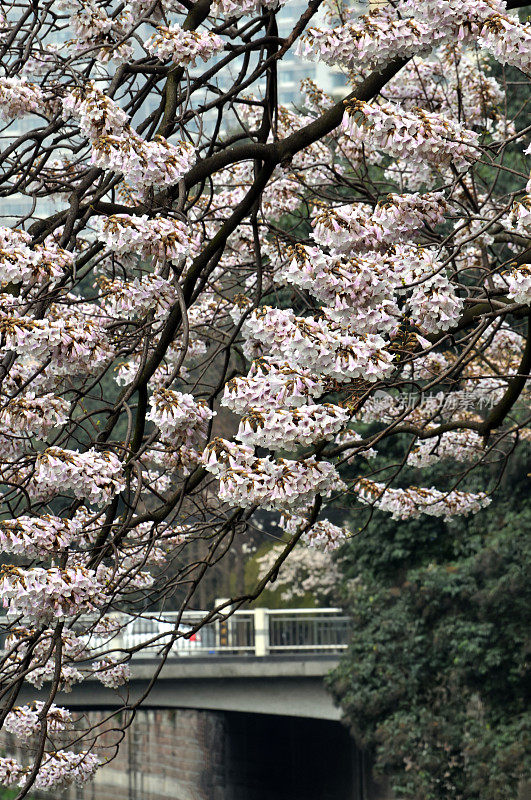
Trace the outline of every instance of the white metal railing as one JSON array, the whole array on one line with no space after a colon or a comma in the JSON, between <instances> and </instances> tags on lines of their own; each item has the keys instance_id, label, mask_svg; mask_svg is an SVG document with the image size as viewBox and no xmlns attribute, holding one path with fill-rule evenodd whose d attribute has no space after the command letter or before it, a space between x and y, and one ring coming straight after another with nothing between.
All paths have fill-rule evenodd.
<instances>
[{"instance_id":1,"label":"white metal railing","mask_svg":"<svg viewBox=\"0 0 531 800\"><path fill-rule=\"evenodd\" d=\"M193 629L208 612L201 611L184 613L179 624L179 635L171 649L170 656L247 655L263 656L276 654L315 653L339 652L347 647L351 622L338 608L322 609L275 609L257 608L252 610L238 610L226 619L219 619L202 627L193 634ZM154 647L159 648L173 633L178 616L177 612L145 613L139 618L125 624L113 644L128 649L139 645L154 637L160 637Z\"/></svg>"},{"instance_id":2,"label":"white metal railing","mask_svg":"<svg viewBox=\"0 0 531 800\"><path fill-rule=\"evenodd\" d=\"M338 608L296 609L278 609L256 608L251 610L238 610L229 616L204 625L194 633L194 629L209 612L203 611L187 611L180 616L178 612L145 612L128 620L125 614L115 614L119 629L113 637L90 635L90 646L93 653L99 649L133 650L142 658L159 652L175 634L175 626L179 620L178 634L169 653L169 657L231 655L254 656L339 653L347 647L350 629L350 620Z\"/></svg>"}]
</instances>

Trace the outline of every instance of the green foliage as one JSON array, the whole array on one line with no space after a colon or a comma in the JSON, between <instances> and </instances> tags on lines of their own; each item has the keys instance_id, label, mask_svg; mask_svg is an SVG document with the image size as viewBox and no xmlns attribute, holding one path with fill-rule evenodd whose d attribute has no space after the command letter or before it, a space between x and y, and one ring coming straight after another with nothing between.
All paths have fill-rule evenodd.
<instances>
[{"instance_id":1,"label":"green foliage","mask_svg":"<svg viewBox=\"0 0 531 800\"><path fill-rule=\"evenodd\" d=\"M0 800L13 800L17 797L21 790L17 788L11 788L0 786ZM31 795L29 795L27 800L31 800Z\"/></svg>"},{"instance_id":2,"label":"green foliage","mask_svg":"<svg viewBox=\"0 0 531 800\"><path fill-rule=\"evenodd\" d=\"M528 490L527 467L520 457L513 458L505 484L494 504L474 518L450 522L426 517L399 523L380 513L375 514L367 530L352 539L345 549L345 605L353 616L355 633L348 653L331 676L330 686L359 744L373 752L376 773L390 776L396 796L418 800L514 800L521 780L531 777L525 696L528 609L531 601L529 563L531 508L525 497ZM432 473L417 480L422 485L433 479Z\"/></svg>"}]
</instances>

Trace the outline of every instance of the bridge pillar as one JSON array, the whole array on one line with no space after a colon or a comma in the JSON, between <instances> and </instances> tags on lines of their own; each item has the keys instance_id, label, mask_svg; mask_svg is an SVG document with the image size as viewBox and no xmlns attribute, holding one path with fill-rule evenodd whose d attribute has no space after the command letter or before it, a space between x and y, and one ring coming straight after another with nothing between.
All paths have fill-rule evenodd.
<instances>
[{"instance_id":1,"label":"bridge pillar","mask_svg":"<svg viewBox=\"0 0 531 800\"><path fill-rule=\"evenodd\" d=\"M255 656L266 656L269 651L269 620L266 608L256 608L254 611L254 628Z\"/></svg>"}]
</instances>

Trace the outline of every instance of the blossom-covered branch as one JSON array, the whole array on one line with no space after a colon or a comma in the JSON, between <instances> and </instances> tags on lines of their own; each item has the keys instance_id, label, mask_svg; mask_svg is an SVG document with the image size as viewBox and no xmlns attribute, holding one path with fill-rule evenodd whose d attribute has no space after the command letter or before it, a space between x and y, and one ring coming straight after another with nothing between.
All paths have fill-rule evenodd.
<instances>
[{"instance_id":1,"label":"blossom-covered branch","mask_svg":"<svg viewBox=\"0 0 531 800\"><path fill-rule=\"evenodd\" d=\"M330 555L351 533L327 514L337 500L386 511L396 519L474 514L489 503L491 487L466 483L480 461L503 465L507 450L529 441L531 187L525 112L517 101L530 70L530 27L502 0L402 0L362 14L353 8L340 19L315 0L284 36L277 31L290 0L218 0L211 2L64 0L32 6L13 0L0 22L0 118L4 143L0 187L0 434L2 589L6 646L0 660L2 723L27 748L27 759L0 758L0 781L25 797L32 788L55 790L90 779L102 761L98 728L77 730L73 713L55 701L58 691L90 678L122 693L125 716L138 706L126 693L131 661L144 646L118 647L115 640L126 620L156 608L175 608L179 622L148 644L162 663L183 631L180 620L221 564L274 528L278 542L265 557L254 590L238 587L232 600L205 613L196 629L257 596L279 573L290 578L284 597L299 597L321 582L329 596L336 578ZM343 99L306 80L292 104L278 103L284 56L297 48L299 56L343 71ZM444 486L405 485L401 470L451 463ZM381 442L392 436L402 450L398 463L381 465ZM21 682L46 690L45 700L20 703Z\"/></svg>"}]
</instances>

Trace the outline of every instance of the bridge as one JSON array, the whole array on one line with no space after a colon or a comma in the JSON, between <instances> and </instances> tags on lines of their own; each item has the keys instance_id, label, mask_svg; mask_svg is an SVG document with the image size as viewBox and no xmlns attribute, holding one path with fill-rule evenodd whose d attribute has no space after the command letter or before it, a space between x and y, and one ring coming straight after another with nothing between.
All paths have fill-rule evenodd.
<instances>
[{"instance_id":1,"label":"bridge","mask_svg":"<svg viewBox=\"0 0 531 800\"><path fill-rule=\"evenodd\" d=\"M112 649L143 648L131 659L131 677L127 687L128 701L133 702L144 694L160 660L160 653L174 631L177 620L179 636L173 644L155 684L142 704L144 709L171 708L237 712L311 718L338 721L341 715L325 688L323 678L336 664L341 653L347 646L351 621L338 608L300 609L275 609L257 608L252 610L239 610L227 618L218 619L193 633L195 625L208 613L201 611L185 612L181 619L176 612L152 612L130 619L122 617L120 630L112 640ZM68 694L60 693L56 701L72 708L101 709L121 706L124 692L108 689L94 678L74 686ZM19 698L25 702L37 695L29 685ZM104 644L93 638L90 645L97 648Z\"/></svg>"},{"instance_id":2,"label":"bridge","mask_svg":"<svg viewBox=\"0 0 531 800\"><path fill-rule=\"evenodd\" d=\"M131 659L131 678L128 685L114 692L93 678L73 686L71 693L60 693L54 702L80 711L91 725L102 726L104 746L111 746L117 735L108 713L123 706L122 695L132 702L143 696L160 661L160 652L177 630L179 637L174 641L157 680L136 715L116 758L96 774L95 782L67 795L74 800L143 800L390 800L387 791L372 782L367 756L357 749L346 728L339 724L340 714L324 686L324 677L335 665L348 644L351 623L338 608L298 609L257 609L237 611L196 629L206 612L152 612L134 618L120 617L120 629L111 642L114 649L142 648ZM0 735L0 746L17 757L16 741ZM38 693L29 685L18 698L19 704L35 699ZM91 645L104 647L104 640L91 639Z\"/></svg>"}]
</instances>

